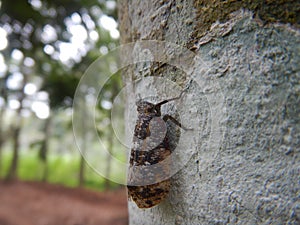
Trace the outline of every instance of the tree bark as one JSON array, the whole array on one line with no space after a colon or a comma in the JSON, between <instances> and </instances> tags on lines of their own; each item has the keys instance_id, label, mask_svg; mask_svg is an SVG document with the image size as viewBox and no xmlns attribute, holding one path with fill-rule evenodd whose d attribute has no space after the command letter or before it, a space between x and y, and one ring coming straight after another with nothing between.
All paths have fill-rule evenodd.
<instances>
[{"instance_id":1,"label":"tree bark","mask_svg":"<svg viewBox=\"0 0 300 225\"><path fill-rule=\"evenodd\" d=\"M16 118L13 125L12 124L13 152L13 157L6 178L6 180L10 181L11 180L17 179L18 175L17 173L19 160L20 140L20 138L23 120L21 113L23 108L23 104L22 104L25 97L24 89L26 82L26 77L25 75L22 85L22 92L19 93L19 97L18 101L20 102L20 106L17 110L16 114Z\"/></svg>"},{"instance_id":2,"label":"tree bark","mask_svg":"<svg viewBox=\"0 0 300 225\"><path fill-rule=\"evenodd\" d=\"M111 154L107 155L106 162L105 177L108 179L105 179L105 189L108 190L111 188L111 181L110 181L112 166L112 158L114 146L114 131L112 127L111 128L110 126L108 133L108 149L110 153ZM112 85L112 87L110 101L113 102L113 101L117 96L120 89L116 81L114 81ZM112 114L112 110L109 110L108 112L108 116L109 118ZM111 125L112 126L112 122Z\"/></svg>"},{"instance_id":3,"label":"tree bark","mask_svg":"<svg viewBox=\"0 0 300 225\"><path fill-rule=\"evenodd\" d=\"M17 124L16 127L13 127L13 133L12 137L13 139L13 155L11 163L6 177L6 180L9 181L17 179L17 173L19 158L20 139L21 127L21 123L19 124ZM23 119L19 118L20 121ZM17 116L21 117L20 115Z\"/></svg>"},{"instance_id":4,"label":"tree bark","mask_svg":"<svg viewBox=\"0 0 300 225\"><path fill-rule=\"evenodd\" d=\"M44 135L44 139L42 142L41 147L39 153L39 159L41 160L43 167L42 181L45 182L47 181L48 173L48 155L49 143L51 135L51 130L50 132L51 126L51 120L52 122L51 114L45 121L44 127L43 131L45 136Z\"/></svg>"},{"instance_id":5,"label":"tree bark","mask_svg":"<svg viewBox=\"0 0 300 225\"><path fill-rule=\"evenodd\" d=\"M105 185L105 190L109 190L111 186L111 182L109 178L110 178L111 172L111 156L113 149L113 132L112 128L107 128L109 129L108 136L108 148L110 152L110 155L107 155L106 160L105 177L106 177L104 187ZM111 115L110 113L109 117Z\"/></svg>"},{"instance_id":6,"label":"tree bark","mask_svg":"<svg viewBox=\"0 0 300 225\"><path fill-rule=\"evenodd\" d=\"M1 123L0 128L0 175L2 172L2 157L3 149L2 149L5 142L4 134L5 132L3 124L3 120L5 112L5 106L2 106L0 110L0 125Z\"/></svg>"},{"instance_id":7,"label":"tree bark","mask_svg":"<svg viewBox=\"0 0 300 225\"><path fill-rule=\"evenodd\" d=\"M167 199L151 209L139 209L133 202L129 201L130 224L300 224L299 180L300 164L300 122L299 118L300 88L300 45L299 16L294 10L299 7L298 3L288 1L284 2L270 1L267 6L260 2L236 1L152 1L123 0L119 2L119 15L122 44L144 40L160 40L182 45L197 54L189 63L193 62L188 73L169 65L160 65L154 62L130 66L122 76L126 86L131 86L137 80L149 77L158 77L170 80L182 88L192 80L185 103L186 110L181 115L183 125L194 127L193 135L184 135L186 146L178 150L193 153L180 171L172 177L170 194ZM153 88L152 95L165 98L163 89L151 83L140 88L142 94L149 96L148 90ZM134 114L135 107L131 107L138 97L134 88L129 88L127 94L127 113ZM136 119L129 117L126 130L132 129ZM164 112L176 115L176 111L169 107ZM140 52L148 49L137 43Z\"/></svg>"},{"instance_id":8,"label":"tree bark","mask_svg":"<svg viewBox=\"0 0 300 225\"><path fill-rule=\"evenodd\" d=\"M79 170L78 183L79 187L81 187L84 185L85 179L85 175L84 177L85 171L85 163L86 163L84 158L81 154L80 159L80 165Z\"/></svg>"},{"instance_id":9,"label":"tree bark","mask_svg":"<svg viewBox=\"0 0 300 225\"><path fill-rule=\"evenodd\" d=\"M88 143L87 136L88 136L87 133L88 133L86 125L84 121L84 119L81 120L81 122L83 139L82 148L82 152L80 155L80 163L79 168L78 183L79 187L80 187L84 186L85 180L85 170L86 162L84 156L84 155L87 150L87 141ZM82 108L82 113L83 117L81 118L85 118L86 114L87 113L85 108Z\"/></svg>"}]
</instances>

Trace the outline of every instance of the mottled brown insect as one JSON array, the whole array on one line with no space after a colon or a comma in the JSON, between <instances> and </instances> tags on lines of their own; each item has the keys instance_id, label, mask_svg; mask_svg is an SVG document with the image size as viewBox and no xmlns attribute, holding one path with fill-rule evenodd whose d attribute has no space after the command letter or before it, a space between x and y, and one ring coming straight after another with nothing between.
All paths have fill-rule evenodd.
<instances>
[{"instance_id":1,"label":"mottled brown insect","mask_svg":"<svg viewBox=\"0 0 300 225\"><path fill-rule=\"evenodd\" d=\"M179 96L171 99L165 100L156 104L141 100L136 103L137 106L138 116L134 132L133 142L133 146L131 150L130 160L130 164L128 172L128 197L133 199L139 208L149 208L158 204L167 197L170 189L170 160L171 150L169 145L169 141L166 135L167 129L165 121L170 120L182 128L185 129L176 119L169 115L164 115L161 119L161 106L169 102L180 98L185 91L184 89Z\"/></svg>"}]
</instances>

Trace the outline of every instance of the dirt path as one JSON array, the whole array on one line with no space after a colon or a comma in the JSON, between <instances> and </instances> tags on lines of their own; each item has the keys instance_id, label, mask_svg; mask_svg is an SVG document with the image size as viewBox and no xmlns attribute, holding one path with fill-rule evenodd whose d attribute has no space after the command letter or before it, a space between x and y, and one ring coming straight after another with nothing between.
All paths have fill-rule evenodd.
<instances>
[{"instance_id":1,"label":"dirt path","mask_svg":"<svg viewBox=\"0 0 300 225\"><path fill-rule=\"evenodd\" d=\"M0 181L0 225L123 225L128 224L127 207L127 203L125 189L114 191L101 193L84 189L73 189L60 186L43 183L29 182L21 182L5 183Z\"/></svg>"}]
</instances>

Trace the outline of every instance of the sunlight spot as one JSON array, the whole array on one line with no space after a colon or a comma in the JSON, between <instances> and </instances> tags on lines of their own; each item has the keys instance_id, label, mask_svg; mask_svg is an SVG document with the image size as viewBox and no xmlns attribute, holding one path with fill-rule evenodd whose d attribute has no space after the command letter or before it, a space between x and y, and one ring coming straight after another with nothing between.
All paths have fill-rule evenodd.
<instances>
[{"instance_id":1,"label":"sunlight spot","mask_svg":"<svg viewBox=\"0 0 300 225\"><path fill-rule=\"evenodd\" d=\"M114 39L118 39L120 36L120 34L118 30L116 29L114 29L110 31L110 36Z\"/></svg>"},{"instance_id":2,"label":"sunlight spot","mask_svg":"<svg viewBox=\"0 0 300 225\"><path fill-rule=\"evenodd\" d=\"M34 95L32 94L36 93L37 89L36 85L32 84L33 83L29 83L25 85L24 90L25 94L30 95Z\"/></svg>"},{"instance_id":3,"label":"sunlight spot","mask_svg":"<svg viewBox=\"0 0 300 225\"><path fill-rule=\"evenodd\" d=\"M16 90L20 89L22 87L23 75L19 72L14 72L13 74L8 77L6 84L9 89Z\"/></svg>"},{"instance_id":4,"label":"sunlight spot","mask_svg":"<svg viewBox=\"0 0 300 225\"><path fill-rule=\"evenodd\" d=\"M24 27L23 26L23 31L28 35L29 35L33 32L34 28L33 27L30 23L26 23Z\"/></svg>"},{"instance_id":5,"label":"sunlight spot","mask_svg":"<svg viewBox=\"0 0 300 225\"><path fill-rule=\"evenodd\" d=\"M33 8L38 10L39 9L42 7L42 2L39 0L29 0L29 2L33 7Z\"/></svg>"},{"instance_id":6,"label":"sunlight spot","mask_svg":"<svg viewBox=\"0 0 300 225\"><path fill-rule=\"evenodd\" d=\"M18 33L22 32L22 24L18 21L14 20L12 27L14 32L20 34Z\"/></svg>"},{"instance_id":7,"label":"sunlight spot","mask_svg":"<svg viewBox=\"0 0 300 225\"><path fill-rule=\"evenodd\" d=\"M24 56L22 52L20 50L16 49L14 49L11 54L11 56L14 60L18 61L22 60Z\"/></svg>"},{"instance_id":8,"label":"sunlight spot","mask_svg":"<svg viewBox=\"0 0 300 225\"><path fill-rule=\"evenodd\" d=\"M68 27L72 25L74 25L74 23L70 17L66 17L64 20L64 24L65 22L66 27Z\"/></svg>"},{"instance_id":9,"label":"sunlight spot","mask_svg":"<svg viewBox=\"0 0 300 225\"><path fill-rule=\"evenodd\" d=\"M32 43L30 41L26 40L24 40L23 43L22 47L27 50L31 50L32 48Z\"/></svg>"},{"instance_id":10,"label":"sunlight spot","mask_svg":"<svg viewBox=\"0 0 300 225\"><path fill-rule=\"evenodd\" d=\"M45 45L44 49L43 49L46 54L51 55L53 54L55 50L53 46L49 45Z\"/></svg>"},{"instance_id":11,"label":"sunlight spot","mask_svg":"<svg viewBox=\"0 0 300 225\"><path fill-rule=\"evenodd\" d=\"M100 18L100 25L105 29L109 31L117 28L117 23L113 18L106 15L102 15Z\"/></svg>"},{"instance_id":12,"label":"sunlight spot","mask_svg":"<svg viewBox=\"0 0 300 225\"><path fill-rule=\"evenodd\" d=\"M118 30L117 29L117 23L113 18L106 15L102 15L104 16L101 16L99 22L100 20L100 24L102 27L110 32L110 36L114 39L118 39L120 35Z\"/></svg>"},{"instance_id":13,"label":"sunlight spot","mask_svg":"<svg viewBox=\"0 0 300 225\"><path fill-rule=\"evenodd\" d=\"M0 52L0 78L4 76L7 70L7 64L6 66L5 61L3 56Z\"/></svg>"},{"instance_id":14,"label":"sunlight spot","mask_svg":"<svg viewBox=\"0 0 300 225\"><path fill-rule=\"evenodd\" d=\"M44 26L43 31L41 35L41 38L44 43L47 43L55 41L58 38L57 35L55 28L48 24Z\"/></svg>"},{"instance_id":15,"label":"sunlight spot","mask_svg":"<svg viewBox=\"0 0 300 225\"><path fill-rule=\"evenodd\" d=\"M99 50L100 50L100 53L104 55L108 53L108 48L105 46L101 46Z\"/></svg>"},{"instance_id":16,"label":"sunlight spot","mask_svg":"<svg viewBox=\"0 0 300 225\"><path fill-rule=\"evenodd\" d=\"M101 103L101 105L104 109L109 110L112 108L112 103L111 102L106 100L102 100Z\"/></svg>"},{"instance_id":17,"label":"sunlight spot","mask_svg":"<svg viewBox=\"0 0 300 225\"><path fill-rule=\"evenodd\" d=\"M97 31L93 30L94 31L89 32L89 36L92 41L97 41L99 39L99 35Z\"/></svg>"},{"instance_id":18,"label":"sunlight spot","mask_svg":"<svg viewBox=\"0 0 300 225\"><path fill-rule=\"evenodd\" d=\"M1 30L3 28L6 32L7 34L11 34L13 31L13 29L11 25L7 23L3 25L1 29L0 27Z\"/></svg>"},{"instance_id":19,"label":"sunlight spot","mask_svg":"<svg viewBox=\"0 0 300 225\"><path fill-rule=\"evenodd\" d=\"M101 11L100 7L95 5L96 6L92 6L90 10L91 14L97 18L100 17L98 16L102 14L102 9Z\"/></svg>"},{"instance_id":20,"label":"sunlight spot","mask_svg":"<svg viewBox=\"0 0 300 225\"><path fill-rule=\"evenodd\" d=\"M57 16L57 10L56 9L51 7L52 8L48 8L47 13L49 16L53 18Z\"/></svg>"},{"instance_id":21,"label":"sunlight spot","mask_svg":"<svg viewBox=\"0 0 300 225\"><path fill-rule=\"evenodd\" d=\"M19 101L15 99L10 99L12 100L9 100L8 104L10 108L14 110L19 108L21 104L20 103Z\"/></svg>"},{"instance_id":22,"label":"sunlight spot","mask_svg":"<svg viewBox=\"0 0 300 225\"><path fill-rule=\"evenodd\" d=\"M38 100L43 101L48 101L49 96L47 92L43 91L39 91L41 92L38 92L36 96Z\"/></svg>"},{"instance_id":23,"label":"sunlight spot","mask_svg":"<svg viewBox=\"0 0 300 225\"><path fill-rule=\"evenodd\" d=\"M95 101L96 100L95 95L91 94L87 94L86 96L85 94L85 100L87 104L92 105Z\"/></svg>"},{"instance_id":24,"label":"sunlight spot","mask_svg":"<svg viewBox=\"0 0 300 225\"><path fill-rule=\"evenodd\" d=\"M8 45L7 34L6 30L0 27L0 51L5 49L7 46Z\"/></svg>"},{"instance_id":25,"label":"sunlight spot","mask_svg":"<svg viewBox=\"0 0 300 225\"><path fill-rule=\"evenodd\" d=\"M63 42L59 44L60 53L59 58L63 63L65 63L72 58L76 59L80 56L78 56L78 52L76 48L70 43Z\"/></svg>"},{"instance_id":26,"label":"sunlight spot","mask_svg":"<svg viewBox=\"0 0 300 225\"><path fill-rule=\"evenodd\" d=\"M34 101L36 102L33 102L31 107L32 111L36 114L37 117L41 119L45 119L49 117L50 113L50 111L49 107L46 103L38 101Z\"/></svg>"},{"instance_id":27,"label":"sunlight spot","mask_svg":"<svg viewBox=\"0 0 300 225\"><path fill-rule=\"evenodd\" d=\"M27 57L23 60L25 61L23 62L25 66L29 67L33 67L35 63L35 62L31 57Z\"/></svg>"},{"instance_id":28,"label":"sunlight spot","mask_svg":"<svg viewBox=\"0 0 300 225\"><path fill-rule=\"evenodd\" d=\"M106 7L111 10L114 10L116 7L116 1L113 1L110 0L106 1Z\"/></svg>"},{"instance_id":29,"label":"sunlight spot","mask_svg":"<svg viewBox=\"0 0 300 225\"><path fill-rule=\"evenodd\" d=\"M52 58L56 60L60 60L60 53L59 52L55 52L51 55L52 57ZM51 69L51 66L50 65L48 71L52 70Z\"/></svg>"},{"instance_id":30,"label":"sunlight spot","mask_svg":"<svg viewBox=\"0 0 300 225\"><path fill-rule=\"evenodd\" d=\"M94 30L95 28L95 24L94 22L88 14L83 14L82 17L82 19L86 25L86 27L90 30Z\"/></svg>"},{"instance_id":31,"label":"sunlight spot","mask_svg":"<svg viewBox=\"0 0 300 225\"><path fill-rule=\"evenodd\" d=\"M80 24L82 22L81 17L77 12L76 12L72 14L71 17L72 21L76 24Z\"/></svg>"},{"instance_id":32,"label":"sunlight spot","mask_svg":"<svg viewBox=\"0 0 300 225\"><path fill-rule=\"evenodd\" d=\"M82 46L87 39L87 32L85 28L81 25L71 25L66 29L72 34L71 41L75 46L73 47L77 47Z\"/></svg>"}]
</instances>

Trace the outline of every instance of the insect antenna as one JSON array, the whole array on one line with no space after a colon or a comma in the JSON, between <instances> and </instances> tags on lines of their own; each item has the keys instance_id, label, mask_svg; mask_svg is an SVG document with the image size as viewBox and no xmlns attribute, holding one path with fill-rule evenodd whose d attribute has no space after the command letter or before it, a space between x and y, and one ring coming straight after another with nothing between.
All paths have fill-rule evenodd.
<instances>
[{"instance_id":1,"label":"insect antenna","mask_svg":"<svg viewBox=\"0 0 300 225\"><path fill-rule=\"evenodd\" d=\"M181 98L184 93L190 88L192 81L191 79L186 86L181 92L179 96L169 99L163 101L156 104L155 106L156 108L160 108L160 106L169 102L172 101L176 100Z\"/></svg>"},{"instance_id":2,"label":"insect antenna","mask_svg":"<svg viewBox=\"0 0 300 225\"><path fill-rule=\"evenodd\" d=\"M168 102L176 100L181 98L183 94L187 91L188 88L185 88L180 94L179 96L175 97L170 99L164 100L156 104L155 107L158 108L162 105L168 103Z\"/></svg>"}]
</instances>

